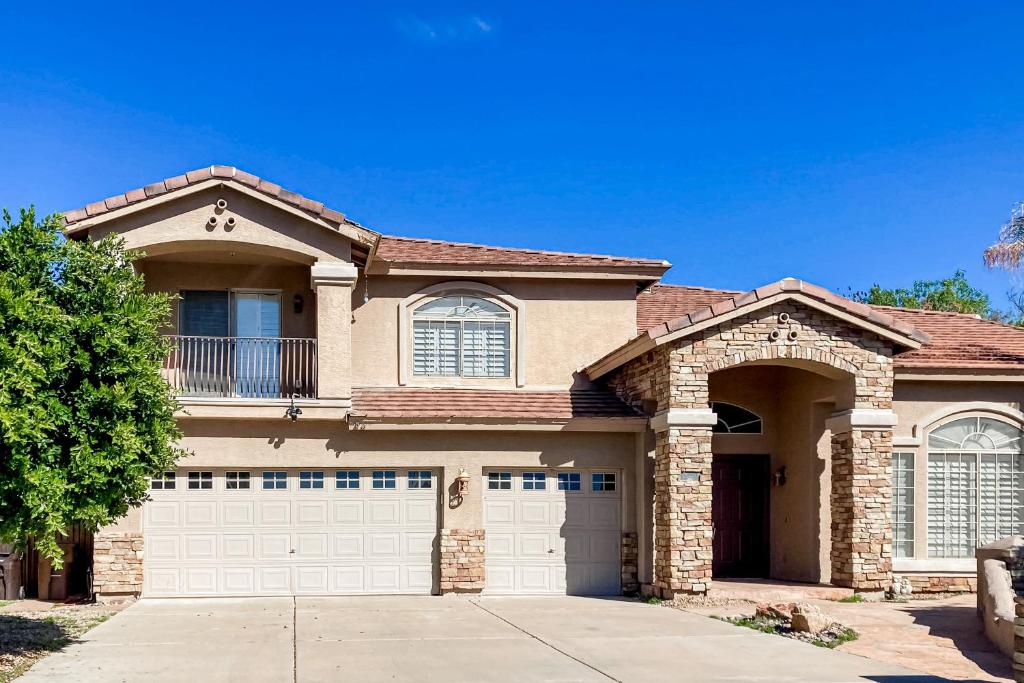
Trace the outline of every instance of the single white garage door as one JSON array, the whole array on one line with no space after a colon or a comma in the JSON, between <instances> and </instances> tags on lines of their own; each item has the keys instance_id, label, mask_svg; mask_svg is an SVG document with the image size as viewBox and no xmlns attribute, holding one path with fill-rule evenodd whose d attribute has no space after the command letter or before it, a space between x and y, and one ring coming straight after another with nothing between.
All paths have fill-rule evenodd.
<instances>
[{"instance_id":1,"label":"single white garage door","mask_svg":"<svg viewBox=\"0 0 1024 683\"><path fill-rule=\"evenodd\" d=\"M490 594L536 594L617 595L621 593L620 553L621 531L621 475L615 470L525 470L491 469L484 472L483 489L486 538L486 592Z\"/></svg>"},{"instance_id":2,"label":"single white garage door","mask_svg":"<svg viewBox=\"0 0 1024 683\"><path fill-rule=\"evenodd\" d=\"M438 530L438 481L431 470L383 469L350 470L338 469L196 470L182 469L152 481L151 500L144 505L144 596L230 596L307 594L412 593L429 594L434 584L434 551Z\"/></svg>"}]
</instances>

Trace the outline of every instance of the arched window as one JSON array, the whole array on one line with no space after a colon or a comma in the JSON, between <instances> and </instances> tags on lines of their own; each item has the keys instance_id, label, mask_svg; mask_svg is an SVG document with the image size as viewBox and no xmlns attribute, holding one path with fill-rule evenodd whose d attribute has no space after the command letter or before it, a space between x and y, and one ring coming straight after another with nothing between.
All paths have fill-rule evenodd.
<instances>
[{"instance_id":1,"label":"arched window","mask_svg":"<svg viewBox=\"0 0 1024 683\"><path fill-rule=\"evenodd\" d=\"M976 548L997 539L1024 532L1024 457L1021 453L1022 432L1020 427L990 417L973 416L953 420L933 429L928 436L928 468L927 491L928 527L928 556L938 558L973 557Z\"/></svg>"},{"instance_id":2,"label":"arched window","mask_svg":"<svg viewBox=\"0 0 1024 683\"><path fill-rule=\"evenodd\" d=\"M712 433L755 434L762 434L762 419L751 411L733 404L721 402L711 402L711 408L717 417L717 424L712 427Z\"/></svg>"},{"instance_id":3,"label":"arched window","mask_svg":"<svg viewBox=\"0 0 1024 683\"><path fill-rule=\"evenodd\" d=\"M412 310L413 343L412 366L414 376L498 378L509 378L511 369L512 311L490 300L468 295L447 295L430 301Z\"/></svg>"}]
</instances>

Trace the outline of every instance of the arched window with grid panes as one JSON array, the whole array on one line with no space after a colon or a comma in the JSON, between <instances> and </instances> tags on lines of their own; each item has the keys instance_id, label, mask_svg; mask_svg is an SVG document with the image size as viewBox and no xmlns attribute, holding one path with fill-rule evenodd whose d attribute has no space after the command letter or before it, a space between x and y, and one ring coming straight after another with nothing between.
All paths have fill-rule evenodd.
<instances>
[{"instance_id":1,"label":"arched window with grid panes","mask_svg":"<svg viewBox=\"0 0 1024 683\"><path fill-rule=\"evenodd\" d=\"M477 296L456 294L439 297L417 306L412 312L412 370L414 376L430 377L509 378L511 373L512 311L496 301Z\"/></svg>"}]
</instances>

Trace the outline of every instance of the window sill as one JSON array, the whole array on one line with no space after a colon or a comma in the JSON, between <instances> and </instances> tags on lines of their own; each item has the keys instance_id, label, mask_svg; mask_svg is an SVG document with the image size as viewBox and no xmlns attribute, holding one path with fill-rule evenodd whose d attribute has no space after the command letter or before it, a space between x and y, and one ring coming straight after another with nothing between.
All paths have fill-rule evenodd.
<instances>
[{"instance_id":1,"label":"window sill","mask_svg":"<svg viewBox=\"0 0 1024 683\"><path fill-rule=\"evenodd\" d=\"M948 573L975 573L977 569L977 561L972 558L952 558L948 559L936 558L917 559L913 558L899 558L893 560L893 571L897 573L904 572L925 573L929 572Z\"/></svg>"}]
</instances>

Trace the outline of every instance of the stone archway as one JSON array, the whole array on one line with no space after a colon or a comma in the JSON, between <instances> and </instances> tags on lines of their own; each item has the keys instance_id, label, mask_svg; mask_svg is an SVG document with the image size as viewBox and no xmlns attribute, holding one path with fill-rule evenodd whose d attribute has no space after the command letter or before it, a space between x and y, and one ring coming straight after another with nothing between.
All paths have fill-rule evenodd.
<instances>
[{"instance_id":1,"label":"stone archway","mask_svg":"<svg viewBox=\"0 0 1024 683\"><path fill-rule=\"evenodd\" d=\"M796 363L849 378L850 393L838 403L839 411L827 422L831 433L831 578L833 583L866 591L883 590L891 579L890 473L892 428L893 342L827 313L795 301L782 301L703 329L654 350L622 367L609 381L621 396L657 401L658 411L650 420L655 435L654 500L654 556L652 591L666 598L678 592L705 592L712 575L712 427L717 420L709 405L709 374L745 363Z\"/></svg>"}]
</instances>

